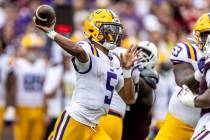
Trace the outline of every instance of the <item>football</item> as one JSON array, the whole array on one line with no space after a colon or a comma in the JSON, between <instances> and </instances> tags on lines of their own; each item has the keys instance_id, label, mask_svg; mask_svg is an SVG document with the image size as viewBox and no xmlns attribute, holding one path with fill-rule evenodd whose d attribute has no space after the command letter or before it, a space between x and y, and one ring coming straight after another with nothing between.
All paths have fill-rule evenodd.
<instances>
[{"instance_id":1,"label":"football","mask_svg":"<svg viewBox=\"0 0 210 140\"><path fill-rule=\"evenodd\" d=\"M56 18L54 17L56 17L54 9L51 6L47 5L40 5L36 10L34 14L35 22L38 25L50 27L52 25L56 22Z\"/></svg>"}]
</instances>

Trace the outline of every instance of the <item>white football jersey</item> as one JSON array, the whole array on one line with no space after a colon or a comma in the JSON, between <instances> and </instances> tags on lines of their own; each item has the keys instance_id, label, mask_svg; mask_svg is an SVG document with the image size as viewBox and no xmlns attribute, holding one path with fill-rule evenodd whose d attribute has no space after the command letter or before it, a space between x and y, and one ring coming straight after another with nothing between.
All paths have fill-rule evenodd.
<instances>
[{"instance_id":1,"label":"white football jersey","mask_svg":"<svg viewBox=\"0 0 210 140\"><path fill-rule=\"evenodd\" d=\"M116 91L115 90L116 94L114 94L111 102L110 109L119 113L120 113L121 116L124 117L126 109L126 105L122 98L120 97L118 93L120 91ZM118 56L116 57L120 57L121 52L122 53L125 53L126 51L127 50L121 47L118 47L116 48L115 49L110 52L112 52ZM121 81L125 81L124 80L123 76L120 76L121 79L122 77ZM117 74L119 74L123 75L122 74L122 71ZM123 84L120 85L123 86L124 86L124 82ZM118 88L121 89L121 88L122 87Z\"/></svg>"},{"instance_id":2,"label":"white football jersey","mask_svg":"<svg viewBox=\"0 0 210 140\"><path fill-rule=\"evenodd\" d=\"M204 56L201 50L194 44L188 42L186 43L179 43L174 47L172 52L171 59L172 63L175 64L184 63L182 62L188 63L192 65L195 71L198 69L197 62L200 58ZM171 113L184 122L188 124L193 127L195 127L200 117L200 113L201 109L197 108L194 108L183 105L178 98L177 95L173 94L169 103L169 112Z\"/></svg>"},{"instance_id":3,"label":"white football jersey","mask_svg":"<svg viewBox=\"0 0 210 140\"><path fill-rule=\"evenodd\" d=\"M120 70L121 72L120 62L118 58L112 52L107 56L101 51L93 46L91 46L87 41L82 41L77 43L85 50L89 57L89 61L86 63L82 63L75 59L73 61L74 67L76 71L76 85L73 94L72 98L71 103L66 109L69 115L81 123L94 127L97 124L100 117L108 112L112 97L117 87L121 87L119 84L124 82L120 82L121 78L117 76Z\"/></svg>"},{"instance_id":4,"label":"white football jersey","mask_svg":"<svg viewBox=\"0 0 210 140\"><path fill-rule=\"evenodd\" d=\"M56 65L58 66L53 66L49 67L46 73L46 75L44 83L43 90L44 94L48 95L53 93L54 92L55 92L55 96L52 97L54 98L49 98L47 101L47 113L50 117L57 118L62 110L63 110L62 105L62 94L60 88L61 81L63 72L63 65Z\"/></svg>"},{"instance_id":5,"label":"white football jersey","mask_svg":"<svg viewBox=\"0 0 210 140\"><path fill-rule=\"evenodd\" d=\"M18 106L37 107L42 107L44 104L43 100L44 102L43 86L47 69L47 67L46 63L43 59L39 59L34 62L36 63L31 64L30 62L23 58L17 58L14 69L16 77L17 77L17 86L16 101Z\"/></svg>"},{"instance_id":6,"label":"white football jersey","mask_svg":"<svg viewBox=\"0 0 210 140\"><path fill-rule=\"evenodd\" d=\"M10 69L9 59L10 59L8 55L4 54L0 55L0 105L1 107L5 105L5 83L7 75Z\"/></svg>"}]
</instances>

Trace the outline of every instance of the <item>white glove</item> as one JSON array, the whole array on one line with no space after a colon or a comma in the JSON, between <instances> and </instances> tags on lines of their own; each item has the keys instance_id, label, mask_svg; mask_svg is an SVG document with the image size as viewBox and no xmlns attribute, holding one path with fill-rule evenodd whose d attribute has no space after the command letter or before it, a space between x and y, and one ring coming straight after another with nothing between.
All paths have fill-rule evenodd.
<instances>
[{"instance_id":1,"label":"white glove","mask_svg":"<svg viewBox=\"0 0 210 140\"><path fill-rule=\"evenodd\" d=\"M195 80L197 80L199 83L201 81L203 74L199 71L201 70L197 70L194 72L194 76Z\"/></svg>"},{"instance_id":2,"label":"white glove","mask_svg":"<svg viewBox=\"0 0 210 140\"><path fill-rule=\"evenodd\" d=\"M9 107L6 107L6 109L4 113L4 120L9 121L15 121L16 117L16 111L15 107L11 106L7 106Z\"/></svg>"},{"instance_id":3,"label":"white glove","mask_svg":"<svg viewBox=\"0 0 210 140\"><path fill-rule=\"evenodd\" d=\"M177 95L182 104L187 105L185 106L195 107L195 101L194 103L195 98L199 95L194 95L190 89L185 85L183 85L182 88L178 86L176 88L176 92L178 92L178 93Z\"/></svg>"}]
</instances>

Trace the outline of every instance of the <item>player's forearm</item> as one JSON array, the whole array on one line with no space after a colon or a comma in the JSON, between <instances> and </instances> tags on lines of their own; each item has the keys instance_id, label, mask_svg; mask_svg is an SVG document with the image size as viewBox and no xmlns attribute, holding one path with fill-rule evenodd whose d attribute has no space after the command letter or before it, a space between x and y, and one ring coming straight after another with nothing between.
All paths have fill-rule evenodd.
<instances>
[{"instance_id":1,"label":"player's forearm","mask_svg":"<svg viewBox=\"0 0 210 140\"><path fill-rule=\"evenodd\" d=\"M184 63L180 64L174 65L174 69L173 67L175 78L177 85L182 86L182 85L186 85L190 88L192 92L196 92L198 90L199 86L199 82L195 80L195 78L194 73L195 73L194 69L192 65L187 63Z\"/></svg>"},{"instance_id":2,"label":"player's forearm","mask_svg":"<svg viewBox=\"0 0 210 140\"><path fill-rule=\"evenodd\" d=\"M194 75L195 74L190 74L192 75L187 75L182 77L182 78L179 79L181 80L177 80L177 84L180 86L181 85L186 85L190 88L192 92L197 92L199 87L199 82L195 80Z\"/></svg>"},{"instance_id":3,"label":"player's forearm","mask_svg":"<svg viewBox=\"0 0 210 140\"><path fill-rule=\"evenodd\" d=\"M122 98L126 104L134 104L135 102L135 91L133 82L132 78L124 78L124 86L120 92L119 93L119 94Z\"/></svg>"},{"instance_id":4,"label":"player's forearm","mask_svg":"<svg viewBox=\"0 0 210 140\"><path fill-rule=\"evenodd\" d=\"M139 94L138 96L141 102L148 106L152 105L154 101L153 93L153 89L147 84L143 78L140 78L139 83Z\"/></svg>"},{"instance_id":5,"label":"player's forearm","mask_svg":"<svg viewBox=\"0 0 210 140\"><path fill-rule=\"evenodd\" d=\"M60 47L73 56L75 56L79 61L84 63L88 61L88 57L85 51L83 50L85 49L83 49L74 42L67 38L59 34L56 34L55 38L54 39L54 40Z\"/></svg>"},{"instance_id":6,"label":"player's forearm","mask_svg":"<svg viewBox=\"0 0 210 140\"><path fill-rule=\"evenodd\" d=\"M16 77L14 73L12 72L8 74L5 86L6 88L6 105L9 106L15 106L16 104L15 100L16 90Z\"/></svg>"},{"instance_id":7,"label":"player's forearm","mask_svg":"<svg viewBox=\"0 0 210 140\"><path fill-rule=\"evenodd\" d=\"M204 108L210 108L210 89L207 89L204 93L204 94L197 96L194 101L195 103L195 107Z\"/></svg>"}]
</instances>

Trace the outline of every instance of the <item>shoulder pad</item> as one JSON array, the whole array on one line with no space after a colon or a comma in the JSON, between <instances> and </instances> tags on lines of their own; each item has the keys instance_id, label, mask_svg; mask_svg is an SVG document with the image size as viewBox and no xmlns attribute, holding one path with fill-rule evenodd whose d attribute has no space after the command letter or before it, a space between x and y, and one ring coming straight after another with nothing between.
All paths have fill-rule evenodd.
<instances>
[{"instance_id":1,"label":"shoulder pad","mask_svg":"<svg viewBox=\"0 0 210 140\"><path fill-rule=\"evenodd\" d=\"M96 50L96 46L95 48L91 43L84 41L80 41L76 43L85 50L85 52L91 55L99 57L99 53L97 49Z\"/></svg>"},{"instance_id":2,"label":"shoulder pad","mask_svg":"<svg viewBox=\"0 0 210 140\"><path fill-rule=\"evenodd\" d=\"M187 62L188 63L192 60L197 61L197 53L195 48L188 42L184 43L177 43L175 47L174 47L172 51L171 58L170 58L172 63L174 64L178 64L183 62Z\"/></svg>"}]
</instances>

